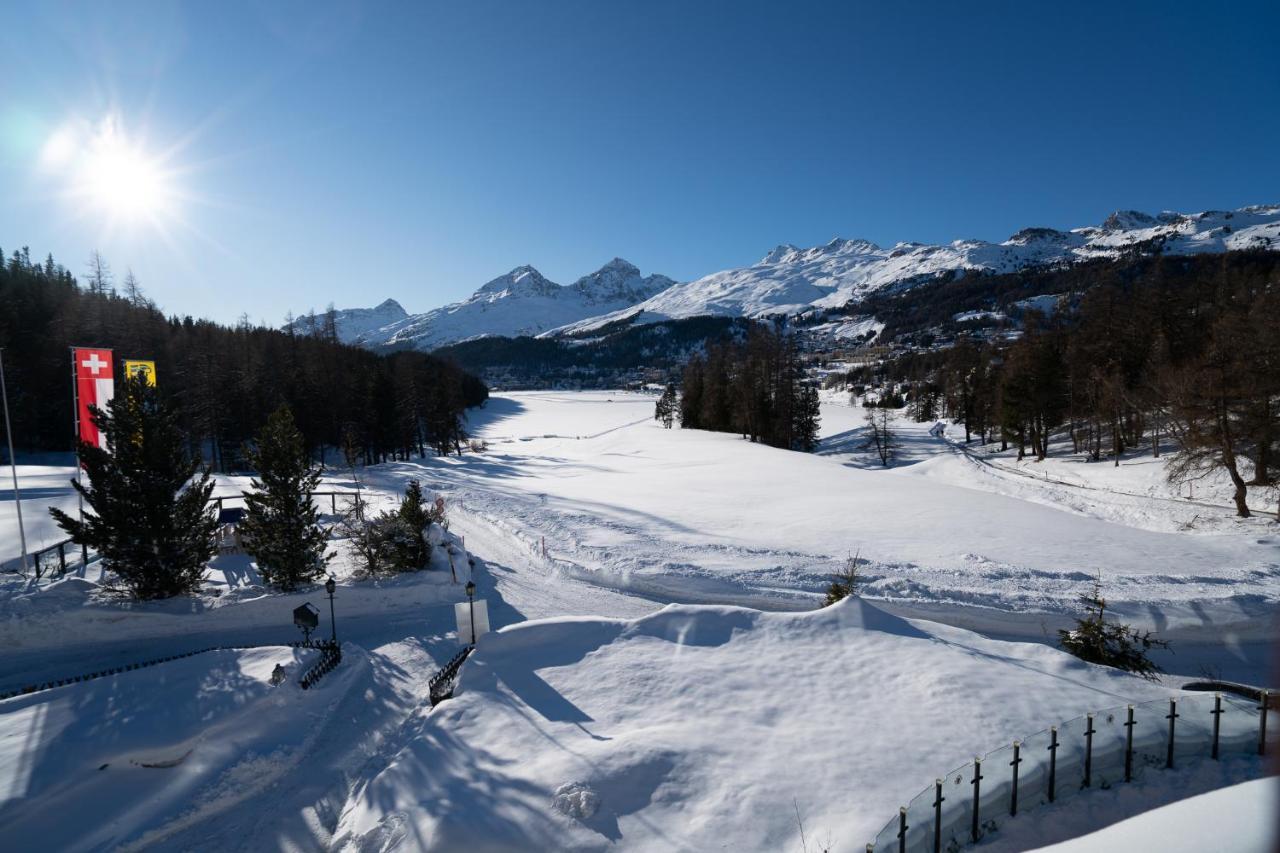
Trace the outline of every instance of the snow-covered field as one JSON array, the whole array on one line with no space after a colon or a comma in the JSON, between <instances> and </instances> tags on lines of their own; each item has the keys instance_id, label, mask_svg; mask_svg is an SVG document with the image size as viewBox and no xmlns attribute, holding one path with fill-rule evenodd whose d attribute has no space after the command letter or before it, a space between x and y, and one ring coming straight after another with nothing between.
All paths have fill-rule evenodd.
<instances>
[{"instance_id":1,"label":"snow-covered field","mask_svg":"<svg viewBox=\"0 0 1280 853\"><path fill-rule=\"evenodd\" d=\"M1207 671L1254 683L1266 682L1280 594L1280 528L1268 518L1238 521L1213 483L1198 485L1194 502L1163 485L1161 463L1135 456L1118 467L1055 457L1039 465L963 445L954 426L938 437L926 425L902 424L903 456L886 470L861 449L862 412L833 397L823 402L823 447L813 456L757 446L730 435L664 429L652 419L654 396L627 392L535 392L497 396L471 415L471 432L489 443L486 452L362 469L366 500L388 507L410 478L448 499L455 566L442 548L431 571L383 580L362 579L337 541L337 626L345 662L311 692L265 684L266 671L297 654L286 647L212 653L0 702L0 834L84 851L145 844L161 849L799 849L801 823L810 849L860 850L902 803L948 767L1084 711L1170 695L1182 679L1156 684L1083 664L1050 646L1099 571L1112 609L1174 641L1162 665L1183 677ZM209 646L296 640L289 613L304 600L321 606L323 634L329 619L319 587L284 596L264 589L246 556L216 560L198 597L137 605L105 594L94 572L34 585L15 575L0 576L0 689ZM452 700L430 711L426 679L457 651L452 605L473 576L499 633L483 638ZM31 538L58 539L44 507L74 505L65 467L21 468ZM1160 798L1133 792L1054 817L1059 833L1034 836L1044 844L1134 815ZM814 609L832 572L852 553L862 560L865 599L814 613ZM17 554L12 492L0 493L0 559ZM1263 771L1243 764L1214 784L1241 781ZM1213 786L1202 781L1171 789L1186 797ZM350 490L351 474L334 473L326 486ZM63 817L88 799L81 821ZM244 486L228 478L219 494Z\"/></svg>"}]
</instances>

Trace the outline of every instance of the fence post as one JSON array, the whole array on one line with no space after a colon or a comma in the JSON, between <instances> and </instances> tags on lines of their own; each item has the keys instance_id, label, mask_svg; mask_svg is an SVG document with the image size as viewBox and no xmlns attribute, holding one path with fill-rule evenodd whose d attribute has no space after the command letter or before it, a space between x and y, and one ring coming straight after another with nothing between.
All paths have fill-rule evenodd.
<instances>
[{"instance_id":1,"label":"fence post","mask_svg":"<svg viewBox=\"0 0 1280 853\"><path fill-rule=\"evenodd\" d=\"M1051 742L1048 748L1050 752L1050 760L1048 782L1048 799L1051 803L1055 801L1056 791L1056 753L1059 747L1057 726L1052 726L1050 730L1051 734Z\"/></svg>"},{"instance_id":2,"label":"fence post","mask_svg":"<svg viewBox=\"0 0 1280 853\"><path fill-rule=\"evenodd\" d=\"M1222 694L1219 692L1214 694L1214 709L1211 713L1214 715L1213 735L1212 750L1211 757L1216 761L1219 757L1219 745L1220 725L1221 715L1223 711L1221 707L1221 702Z\"/></svg>"},{"instance_id":3,"label":"fence post","mask_svg":"<svg viewBox=\"0 0 1280 853\"><path fill-rule=\"evenodd\" d=\"M1134 705L1130 704L1127 707L1127 721L1123 724L1126 728L1125 776L1125 782L1130 782L1132 778L1132 750L1134 719Z\"/></svg>"},{"instance_id":4,"label":"fence post","mask_svg":"<svg viewBox=\"0 0 1280 853\"><path fill-rule=\"evenodd\" d=\"M66 575L65 543L60 543L58 547L60 570L60 575ZM39 572L37 572L37 579L39 576Z\"/></svg>"},{"instance_id":5,"label":"fence post","mask_svg":"<svg viewBox=\"0 0 1280 853\"><path fill-rule=\"evenodd\" d=\"M980 837L979 831L980 817L980 783L983 777L981 773L981 765L982 759L975 756L974 761L974 775L971 783L974 789L972 815L971 840L976 844Z\"/></svg>"},{"instance_id":6,"label":"fence post","mask_svg":"<svg viewBox=\"0 0 1280 853\"><path fill-rule=\"evenodd\" d=\"M933 847L934 853L940 853L941 849L941 807L946 798L943 795L943 779L937 778L935 781L935 791L934 816L935 820L934 829L934 842Z\"/></svg>"},{"instance_id":7,"label":"fence post","mask_svg":"<svg viewBox=\"0 0 1280 853\"><path fill-rule=\"evenodd\" d=\"M1095 731L1093 724L1094 720L1094 713L1087 713L1087 725L1085 734L1086 740L1086 748L1083 787L1091 787L1092 746L1092 742Z\"/></svg>"},{"instance_id":8,"label":"fence post","mask_svg":"<svg viewBox=\"0 0 1280 853\"><path fill-rule=\"evenodd\" d=\"M1020 740L1015 740L1012 745L1013 749L1013 758L1010 763L1012 770L1012 786L1010 810L1010 816L1016 816L1017 812L1018 798L1018 786L1019 766L1023 759L1020 756Z\"/></svg>"},{"instance_id":9,"label":"fence post","mask_svg":"<svg viewBox=\"0 0 1280 853\"><path fill-rule=\"evenodd\" d=\"M1167 750L1166 761L1166 768L1171 770L1174 766L1175 754L1175 722L1179 715L1177 711L1177 698L1171 698L1169 705L1169 712L1166 716L1169 721Z\"/></svg>"},{"instance_id":10,"label":"fence post","mask_svg":"<svg viewBox=\"0 0 1280 853\"><path fill-rule=\"evenodd\" d=\"M1267 716L1268 712L1270 691L1265 689L1261 691L1260 702L1260 712L1259 735L1258 754L1264 757L1266 746L1266 738Z\"/></svg>"},{"instance_id":11,"label":"fence post","mask_svg":"<svg viewBox=\"0 0 1280 853\"><path fill-rule=\"evenodd\" d=\"M907 821L907 807L901 806L899 816L899 831L898 835L899 843L899 853L906 853Z\"/></svg>"},{"instance_id":12,"label":"fence post","mask_svg":"<svg viewBox=\"0 0 1280 853\"><path fill-rule=\"evenodd\" d=\"M336 515L336 493L330 492L331 502L331 514Z\"/></svg>"}]
</instances>

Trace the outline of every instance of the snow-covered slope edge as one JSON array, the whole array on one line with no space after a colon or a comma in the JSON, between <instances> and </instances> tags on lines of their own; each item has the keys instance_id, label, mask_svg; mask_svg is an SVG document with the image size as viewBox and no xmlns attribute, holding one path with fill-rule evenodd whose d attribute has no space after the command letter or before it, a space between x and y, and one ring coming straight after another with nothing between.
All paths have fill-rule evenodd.
<instances>
[{"instance_id":1,"label":"snow-covered slope edge","mask_svg":"<svg viewBox=\"0 0 1280 853\"><path fill-rule=\"evenodd\" d=\"M883 288L905 287L959 270L980 270L1005 273L1033 267L1115 257L1142 245L1171 254L1194 254L1253 248L1280 250L1280 205L1259 205L1234 210L1184 214L1167 212L1154 216L1135 211L1117 211L1100 225L1063 231L1047 228L1026 228L1000 243L961 239L944 246L907 242L886 249L868 241L836 238L824 245L805 249L781 244L752 266L718 272L668 289L632 307L588 319L549 332L553 335L591 332L616 321L643 323L703 315L760 316L798 313L815 308L839 307Z\"/></svg>"},{"instance_id":2,"label":"snow-covered slope edge","mask_svg":"<svg viewBox=\"0 0 1280 853\"><path fill-rule=\"evenodd\" d=\"M640 619L562 618L522 623L483 638L463 672L455 698L419 718L417 733L387 767L352 797L341 819L332 849L526 850L792 849L798 845L797 810L810 836L838 841L840 849L859 849L922 781L1008 739L1091 709L1168 695L1168 691L1128 675L1088 665L1046 646L995 641L958 629L893 616L854 598L831 608L795 615L719 606L672 606Z\"/></svg>"}]
</instances>

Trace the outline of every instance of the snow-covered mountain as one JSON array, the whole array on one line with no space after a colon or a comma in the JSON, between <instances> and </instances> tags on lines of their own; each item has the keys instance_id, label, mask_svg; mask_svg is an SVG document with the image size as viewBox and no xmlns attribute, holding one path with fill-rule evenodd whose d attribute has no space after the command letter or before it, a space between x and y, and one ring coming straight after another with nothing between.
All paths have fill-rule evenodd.
<instances>
[{"instance_id":1,"label":"snow-covered mountain","mask_svg":"<svg viewBox=\"0 0 1280 853\"><path fill-rule=\"evenodd\" d=\"M334 311L334 324L339 338L342 342L362 345L381 343L379 330L405 320L409 315L397 301L390 298L373 308L338 309ZM318 334L323 331L328 311L320 314L308 314L297 318L290 324L286 324L285 329L291 328L297 334Z\"/></svg>"},{"instance_id":2,"label":"snow-covered mountain","mask_svg":"<svg viewBox=\"0 0 1280 853\"><path fill-rule=\"evenodd\" d=\"M668 289L634 306L552 330L549 335L588 332L620 320L642 323L704 315L755 317L799 313L815 308L839 307L883 288L904 288L960 269L1011 272L1030 267L1114 257L1140 245L1158 246L1169 254L1205 253L1248 248L1280 248L1280 204L1194 214L1164 213L1154 216L1135 211L1117 211L1100 225L1063 231L1047 228L1026 228L1000 243L961 239L944 246L907 242L886 249L866 240L835 239L824 245L805 249L781 244L752 266L718 272Z\"/></svg>"},{"instance_id":3,"label":"snow-covered mountain","mask_svg":"<svg viewBox=\"0 0 1280 853\"><path fill-rule=\"evenodd\" d=\"M537 335L548 330L635 305L674 285L674 280L660 274L641 276L639 268L617 257L599 269L564 287L547 279L531 266L521 266L484 284L468 299L419 314L409 315L390 299L376 309L349 309L337 312L338 335L344 340L367 345L409 345L422 351L477 337ZM370 327L363 322L391 304L399 311L377 326Z\"/></svg>"}]
</instances>

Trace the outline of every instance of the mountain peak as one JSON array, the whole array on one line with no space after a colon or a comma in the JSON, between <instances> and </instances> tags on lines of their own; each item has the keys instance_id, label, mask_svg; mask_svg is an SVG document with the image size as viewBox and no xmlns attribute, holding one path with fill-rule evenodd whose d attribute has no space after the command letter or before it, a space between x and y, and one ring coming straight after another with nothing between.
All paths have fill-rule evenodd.
<instances>
[{"instance_id":1,"label":"mountain peak","mask_svg":"<svg viewBox=\"0 0 1280 853\"><path fill-rule=\"evenodd\" d=\"M598 273L615 270L625 272L629 274L639 274L639 268L624 259L619 257L615 257L604 265L597 271Z\"/></svg>"},{"instance_id":2,"label":"mountain peak","mask_svg":"<svg viewBox=\"0 0 1280 853\"><path fill-rule=\"evenodd\" d=\"M1135 210L1117 210L1108 216L1101 225L1104 231L1121 231L1152 227L1158 224L1158 220L1148 214Z\"/></svg>"},{"instance_id":3,"label":"mountain peak","mask_svg":"<svg viewBox=\"0 0 1280 853\"><path fill-rule=\"evenodd\" d=\"M596 271L577 280L570 288L591 302L608 302L621 301L632 303L640 301L675 283L664 276L652 275L646 278L642 277L639 268L624 259L616 257Z\"/></svg>"},{"instance_id":4,"label":"mountain peak","mask_svg":"<svg viewBox=\"0 0 1280 853\"><path fill-rule=\"evenodd\" d=\"M784 243L777 246L772 250L762 259L761 263L766 264L770 264L777 263L792 255L800 250L795 245L788 243Z\"/></svg>"},{"instance_id":5,"label":"mountain peak","mask_svg":"<svg viewBox=\"0 0 1280 853\"><path fill-rule=\"evenodd\" d=\"M398 301L393 298L388 298L371 310L377 313L382 313L402 316L407 316L407 313Z\"/></svg>"},{"instance_id":6,"label":"mountain peak","mask_svg":"<svg viewBox=\"0 0 1280 853\"><path fill-rule=\"evenodd\" d=\"M506 291L519 295L545 295L553 293L558 290L559 286L548 280L532 266L527 264L519 266L481 286L476 292L476 296L484 294L499 294Z\"/></svg>"}]
</instances>

